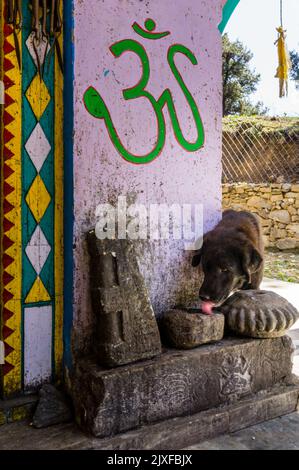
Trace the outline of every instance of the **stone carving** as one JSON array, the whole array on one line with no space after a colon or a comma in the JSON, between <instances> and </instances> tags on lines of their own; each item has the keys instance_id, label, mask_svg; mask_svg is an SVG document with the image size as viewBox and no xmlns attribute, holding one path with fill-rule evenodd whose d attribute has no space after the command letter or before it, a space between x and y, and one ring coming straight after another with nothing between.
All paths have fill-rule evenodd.
<instances>
[{"instance_id":1,"label":"stone carving","mask_svg":"<svg viewBox=\"0 0 299 470\"><path fill-rule=\"evenodd\" d=\"M223 338L224 330L224 316L221 314L215 314L210 316L199 313L191 313L188 311L181 309L167 311L164 315L161 323L162 331L166 341L172 346L178 349L191 349L203 344L209 343L221 340Z\"/></svg>"},{"instance_id":2,"label":"stone carving","mask_svg":"<svg viewBox=\"0 0 299 470\"><path fill-rule=\"evenodd\" d=\"M76 363L72 381L72 394L77 422L86 431L98 437L106 437L145 425L181 416L187 416L225 404L262 390L269 390L276 384L287 384L291 378L292 366L292 340L287 337L268 340L256 340L244 338L224 339L216 343L185 351L167 350L157 358L108 370L101 367L92 359L82 358ZM266 370L262 366L266 357L270 362Z\"/></svg>"},{"instance_id":3,"label":"stone carving","mask_svg":"<svg viewBox=\"0 0 299 470\"><path fill-rule=\"evenodd\" d=\"M220 308L221 312L224 313L226 325L228 329L239 335L256 338L271 338L283 336L299 317L299 312L285 299L273 292L259 290L249 290L247 291L240 291L231 296Z\"/></svg>"},{"instance_id":4,"label":"stone carving","mask_svg":"<svg viewBox=\"0 0 299 470\"><path fill-rule=\"evenodd\" d=\"M161 345L158 327L143 279L140 273L133 245L129 240L100 240L96 238L94 231L89 231L88 236L88 242L91 264L91 290L93 310L96 316L97 325L96 330L95 352L100 363L109 367L121 365L156 356L161 353Z\"/></svg>"}]
</instances>

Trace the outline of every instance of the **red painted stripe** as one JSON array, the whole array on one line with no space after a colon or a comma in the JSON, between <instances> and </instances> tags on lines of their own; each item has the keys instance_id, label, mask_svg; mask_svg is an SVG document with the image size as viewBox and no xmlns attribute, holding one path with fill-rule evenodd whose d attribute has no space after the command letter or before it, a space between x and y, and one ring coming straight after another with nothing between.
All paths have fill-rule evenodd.
<instances>
[{"instance_id":1,"label":"red painted stripe","mask_svg":"<svg viewBox=\"0 0 299 470\"><path fill-rule=\"evenodd\" d=\"M7 90L16 83L7 76L4 76L3 78L4 86L5 90Z\"/></svg>"},{"instance_id":2,"label":"red painted stripe","mask_svg":"<svg viewBox=\"0 0 299 470\"><path fill-rule=\"evenodd\" d=\"M5 270L8 266L10 266L14 260L13 258L8 255L9 254L4 253L2 258L3 262L3 266Z\"/></svg>"},{"instance_id":3,"label":"red painted stripe","mask_svg":"<svg viewBox=\"0 0 299 470\"><path fill-rule=\"evenodd\" d=\"M9 141L15 136L11 133L6 129L5 128L3 133L4 141L5 144L9 142Z\"/></svg>"},{"instance_id":4,"label":"red painted stripe","mask_svg":"<svg viewBox=\"0 0 299 470\"><path fill-rule=\"evenodd\" d=\"M14 66L10 60L5 57L4 56L3 65L3 70L6 72L11 70L15 67Z\"/></svg>"},{"instance_id":5,"label":"red painted stripe","mask_svg":"<svg viewBox=\"0 0 299 470\"><path fill-rule=\"evenodd\" d=\"M5 39L3 46L3 48L4 54L8 54L14 51L15 49L16 48L12 45L6 40Z\"/></svg>"},{"instance_id":6,"label":"red painted stripe","mask_svg":"<svg viewBox=\"0 0 299 470\"><path fill-rule=\"evenodd\" d=\"M3 153L4 161L11 159L14 155L12 151L9 148L5 147L3 149Z\"/></svg>"},{"instance_id":7,"label":"red painted stripe","mask_svg":"<svg viewBox=\"0 0 299 470\"><path fill-rule=\"evenodd\" d=\"M3 273L3 283L5 286L9 284L13 279L14 281L14 277L5 271Z\"/></svg>"},{"instance_id":8,"label":"red painted stripe","mask_svg":"<svg viewBox=\"0 0 299 470\"><path fill-rule=\"evenodd\" d=\"M9 94L5 93L4 100L5 106L6 108L13 104L14 102L15 104L15 101Z\"/></svg>"},{"instance_id":9,"label":"red painted stripe","mask_svg":"<svg viewBox=\"0 0 299 470\"><path fill-rule=\"evenodd\" d=\"M5 363L2 367L4 377L5 376L14 369L14 366L7 362L5 362Z\"/></svg>"},{"instance_id":10,"label":"red painted stripe","mask_svg":"<svg viewBox=\"0 0 299 470\"><path fill-rule=\"evenodd\" d=\"M6 214L12 211L14 207L12 204L11 204L5 199L3 203L3 208L4 214Z\"/></svg>"},{"instance_id":11,"label":"red painted stripe","mask_svg":"<svg viewBox=\"0 0 299 470\"><path fill-rule=\"evenodd\" d=\"M9 345L8 344L4 342L5 357L6 357L14 351L14 348Z\"/></svg>"},{"instance_id":12,"label":"red painted stripe","mask_svg":"<svg viewBox=\"0 0 299 470\"><path fill-rule=\"evenodd\" d=\"M14 169L13 171L7 164L4 164L3 167L3 174L5 179L6 179L14 173Z\"/></svg>"},{"instance_id":13,"label":"red painted stripe","mask_svg":"<svg viewBox=\"0 0 299 470\"><path fill-rule=\"evenodd\" d=\"M6 37L12 34L13 33L13 29L11 25L9 25L6 23L5 22L3 29L5 37Z\"/></svg>"},{"instance_id":14,"label":"red painted stripe","mask_svg":"<svg viewBox=\"0 0 299 470\"><path fill-rule=\"evenodd\" d=\"M15 188L10 185L6 182L4 182L3 189L3 193L5 197L12 193L15 189Z\"/></svg>"},{"instance_id":15,"label":"red painted stripe","mask_svg":"<svg viewBox=\"0 0 299 470\"><path fill-rule=\"evenodd\" d=\"M14 313L9 310L10 309L4 308L3 309L3 320L5 324L14 314Z\"/></svg>"},{"instance_id":16,"label":"red painted stripe","mask_svg":"<svg viewBox=\"0 0 299 470\"><path fill-rule=\"evenodd\" d=\"M10 123L14 121L15 118L12 116L5 110L3 114L3 121L5 126L9 125Z\"/></svg>"},{"instance_id":17,"label":"red painted stripe","mask_svg":"<svg viewBox=\"0 0 299 470\"><path fill-rule=\"evenodd\" d=\"M5 305L8 301L9 301L14 297L12 293L11 293L5 289L3 291L3 301Z\"/></svg>"},{"instance_id":18,"label":"red painted stripe","mask_svg":"<svg viewBox=\"0 0 299 470\"><path fill-rule=\"evenodd\" d=\"M2 242L3 242L3 247L4 251L5 251L11 247L14 243L11 239L8 238L10 237L6 237L8 236L4 234Z\"/></svg>"},{"instance_id":19,"label":"red painted stripe","mask_svg":"<svg viewBox=\"0 0 299 470\"><path fill-rule=\"evenodd\" d=\"M5 325L4 324L2 331L4 341L5 340L9 337L14 333L14 330Z\"/></svg>"},{"instance_id":20,"label":"red painted stripe","mask_svg":"<svg viewBox=\"0 0 299 470\"><path fill-rule=\"evenodd\" d=\"M8 232L13 226L14 228L14 223L10 222L9 220L4 217L3 222L3 230L4 232Z\"/></svg>"}]
</instances>

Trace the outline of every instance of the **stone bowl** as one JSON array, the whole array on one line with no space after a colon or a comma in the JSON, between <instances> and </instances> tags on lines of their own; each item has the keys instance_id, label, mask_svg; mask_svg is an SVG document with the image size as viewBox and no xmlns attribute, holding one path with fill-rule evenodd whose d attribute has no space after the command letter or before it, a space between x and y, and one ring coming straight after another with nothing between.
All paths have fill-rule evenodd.
<instances>
[{"instance_id":1,"label":"stone bowl","mask_svg":"<svg viewBox=\"0 0 299 470\"><path fill-rule=\"evenodd\" d=\"M299 313L297 309L285 299L274 292L259 290L249 290L245 291L239 291L232 295L219 309L225 316L225 324L228 329L238 335L247 337L258 338L274 338L283 336L299 318Z\"/></svg>"}]
</instances>

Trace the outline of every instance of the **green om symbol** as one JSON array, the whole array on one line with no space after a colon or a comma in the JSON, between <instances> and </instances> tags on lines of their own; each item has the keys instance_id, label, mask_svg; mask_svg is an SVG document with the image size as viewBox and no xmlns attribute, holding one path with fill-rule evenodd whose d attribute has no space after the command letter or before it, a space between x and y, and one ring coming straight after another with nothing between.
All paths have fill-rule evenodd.
<instances>
[{"instance_id":1,"label":"green om symbol","mask_svg":"<svg viewBox=\"0 0 299 470\"><path fill-rule=\"evenodd\" d=\"M177 53L184 54L190 61L193 65L197 65L197 60L193 53L183 45L177 44L171 46L168 51L167 58L169 66L181 89L191 109L197 130L197 138L193 143L186 140L183 134L177 117L172 95L169 89L165 89L157 101L146 89L150 76L150 68L148 56L142 45L136 41L131 39L125 39L114 44L109 48L116 59L121 56L124 52L134 52L140 59L142 66L142 75L138 84L133 87L123 90L123 96L125 100L130 100L142 97L148 99L152 106L156 116L158 128L158 136L154 147L147 155L134 155L127 150L122 143L113 123L110 113L104 101L98 91L92 87L88 88L84 95L84 101L86 108L90 114L96 118L104 119L110 138L117 150L126 161L133 163L148 163L154 160L161 152L165 144L166 132L166 128L163 110L164 106L167 105L173 128L177 141L186 151L195 152L203 146L204 142L204 131L202 121L196 104L190 92L186 86L174 62L174 58ZM158 39L169 34L169 32L163 33L150 33L144 30L134 23L133 28L137 33L149 39ZM148 20L144 23L150 31L154 28L155 24L152 20Z\"/></svg>"}]
</instances>

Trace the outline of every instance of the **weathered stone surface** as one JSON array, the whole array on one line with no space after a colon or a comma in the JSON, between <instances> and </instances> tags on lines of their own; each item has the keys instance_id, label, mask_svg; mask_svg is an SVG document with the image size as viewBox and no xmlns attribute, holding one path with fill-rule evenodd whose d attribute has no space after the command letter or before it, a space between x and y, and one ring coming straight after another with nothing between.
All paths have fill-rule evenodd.
<instances>
[{"instance_id":1,"label":"weathered stone surface","mask_svg":"<svg viewBox=\"0 0 299 470\"><path fill-rule=\"evenodd\" d=\"M286 239L279 240L277 243L277 247L281 250L287 250L296 248L297 243L296 240L297 239L288 238L284 238Z\"/></svg>"},{"instance_id":2,"label":"weathered stone surface","mask_svg":"<svg viewBox=\"0 0 299 470\"><path fill-rule=\"evenodd\" d=\"M213 345L207 345L187 351L168 350L158 358L108 370L102 368L92 359L79 361L72 377L72 393L77 422L85 430L99 437L111 436L140 426L176 417L190 415L223 404L231 403L252 393L271 388L274 384L285 383L290 379L292 367L291 355L293 350L291 340L288 336L271 340L225 339Z\"/></svg>"},{"instance_id":3,"label":"weathered stone surface","mask_svg":"<svg viewBox=\"0 0 299 470\"><path fill-rule=\"evenodd\" d=\"M148 358L161 354L161 345L159 331L143 278L140 273L133 245L129 240L100 240L96 238L94 231L88 233L88 243L91 261L91 290L93 310L97 321L97 330L95 342L95 350L99 363L111 367L129 363Z\"/></svg>"},{"instance_id":4,"label":"weathered stone surface","mask_svg":"<svg viewBox=\"0 0 299 470\"><path fill-rule=\"evenodd\" d=\"M287 210L275 210L271 212L269 216L270 218L283 223L288 224L290 221L290 215Z\"/></svg>"},{"instance_id":5,"label":"weathered stone surface","mask_svg":"<svg viewBox=\"0 0 299 470\"><path fill-rule=\"evenodd\" d=\"M55 388L53 385L48 384L43 386L40 390L39 394L40 398L35 412L33 417L33 421L32 423L34 427L39 428L47 427L52 425L57 424L68 422L72 419L72 414L68 403L64 394Z\"/></svg>"},{"instance_id":6,"label":"weathered stone surface","mask_svg":"<svg viewBox=\"0 0 299 470\"><path fill-rule=\"evenodd\" d=\"M18 421L22 421L29 418L31 419L36 406L38 400L38 396L34 394L34 395L23 396L16 398L2 401L0 399L0 425L11 423Z\"/></svg>"},{"instance_id":7,"label":"weathered stone surface","mask_svg":"<svg viewBox=\"0 0 299 470\"><path fill-rule=\"evenodd\" d=\"M245 291L239 291L232 295L219 309L224 313L226 325L230 331L242 336L257 338L275 338L285 335L286 331L292 326L299 317L299 311L285 299L274 292L258 290L249 290Z\"/></svg>"},{"instance_id":8,"label":"weathered stone surface","mask_svg":"<svg viewBox=\"0 0 299 470\"><path fill-rule=\"evenodd\" d=\"M224 334L224 316L221 314L206 315L199 313L191 313L185 310L174 309L165 313L162 320L162 331L165 338L169 345L179 349L191 349L203 344L211 343L222 339Z\"/></svg>"}]
</instances>

